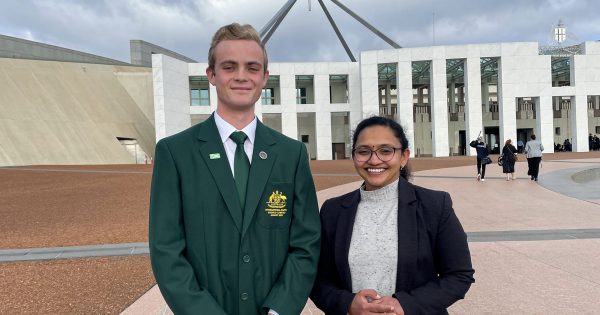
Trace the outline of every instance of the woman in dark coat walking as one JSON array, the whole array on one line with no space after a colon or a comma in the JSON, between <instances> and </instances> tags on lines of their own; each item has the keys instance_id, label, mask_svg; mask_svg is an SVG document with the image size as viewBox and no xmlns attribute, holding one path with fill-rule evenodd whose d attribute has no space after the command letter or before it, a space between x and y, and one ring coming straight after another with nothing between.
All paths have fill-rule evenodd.
<instances>
[{"instance_id":1,"label":"woman in dark coat walking","mask_svg":"<svg viewBox=\"0 0 600 315\"><path fill-rule=\"evenodd\" d=\"M515 163L517 160L517 150L512 143L512 139L507 139L501 153L503 156L503 164L502 162L503 171L506 175L506 179L507 181L516 179L514 175L515 169Z\"/></svg>"}]
</instances>

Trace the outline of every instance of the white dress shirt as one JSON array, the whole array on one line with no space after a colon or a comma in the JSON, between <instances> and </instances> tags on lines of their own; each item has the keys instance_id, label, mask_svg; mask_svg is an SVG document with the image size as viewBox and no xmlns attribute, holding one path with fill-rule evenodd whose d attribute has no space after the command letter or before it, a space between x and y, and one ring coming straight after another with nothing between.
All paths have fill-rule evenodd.
<instances>
[{"instance_id":1,"label":"white dress shirt","mask_svg":"<svg viewBox=\"0 0 600 315\"><path fill-rule=\"evenodd\" d=\"M236 131L242 131L248 136L244 144L244 149L250 163L252 163L252 158L257 122L256 115L254 118L247 126L240 130L237 129L220 117L215 110L215 122L225 150L232 174L234 173L234 158L237 145L230 137L231 134Z\"/></svg>"}]
</instances>

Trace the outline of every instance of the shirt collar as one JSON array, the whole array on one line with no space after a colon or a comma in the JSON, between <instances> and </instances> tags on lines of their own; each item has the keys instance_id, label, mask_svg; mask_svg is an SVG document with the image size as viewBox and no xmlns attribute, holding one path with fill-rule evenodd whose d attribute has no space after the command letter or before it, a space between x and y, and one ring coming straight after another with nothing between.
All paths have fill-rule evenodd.
<instances>
[{"instance_id":1,"label":"shirt collar","mask_svg":"<svg viewBox=\"0 0 600 315\"><path fill-rule=\"evenodd\" d=\"M214 112L215 122L220 136L223 143L225 143L233 131L238 131L238 130L218 115L216 111ZM247 125L243 129L239 130L244 132L247 136L251 144L254 144L255 135L257 123L256 115L253 120Z\"/></svg>"}]
</instances>

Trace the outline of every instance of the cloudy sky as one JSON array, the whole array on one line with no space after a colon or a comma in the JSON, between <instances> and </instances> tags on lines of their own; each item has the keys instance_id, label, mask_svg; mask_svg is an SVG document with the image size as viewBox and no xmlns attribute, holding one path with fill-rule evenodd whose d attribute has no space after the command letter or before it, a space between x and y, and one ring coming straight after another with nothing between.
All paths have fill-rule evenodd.
<instances>
[{"instance_id":1,"label":"cloudy sky","mask_svg":"<svg viewBox=\"0 0 600 315\"><path fill-rule=\"evenodd\" d=\"M250 23L260 30L288 0L59 0L0 0L0 34L37 41L129 62L129 39L141 39L175 51L204 63L211 36L219 26L233 22ZM521 41L536 41L543 45L550 44L552 28L559 20L563 21L572 40L577 42L600 40L600 1L593 0L341 0L341 2L403 47ZM267 44L271 61L348 61L349 59L328 22L317 0L298 0ZM329 0L323 0L356 57L360 51L391 48L388 44L376 36Z\"/></svg>"}]
</instances>

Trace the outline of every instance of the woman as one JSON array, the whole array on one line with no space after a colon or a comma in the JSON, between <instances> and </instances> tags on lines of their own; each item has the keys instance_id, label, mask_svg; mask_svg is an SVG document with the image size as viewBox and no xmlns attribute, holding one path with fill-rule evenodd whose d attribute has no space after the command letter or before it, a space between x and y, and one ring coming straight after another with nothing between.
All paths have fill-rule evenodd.
<instances>
[{"instance_id":1,"label":"woman","mask_svg":"<svg viewBox=\"0 0 600 315\"><path fill-rule=\"evenodd\" d=\"M477 139L470 142L470 146L476 149L477 157L477 181L485 181L486 164L481 162L484 158L488 157L490 151L480 135Z\"/></svg>"},{"instance_id":2,"label":"woman","mask_svg":"<svg viewBox=\"0 0 600 315\"><path fill-rule=\"evenodd\" d=\"M408 183L409 171L407 165L410 153L406 136L401 126L394 121L383 117L371 117L360 122L354 134L352 155L356 171L364 180L362 187L347 194L325 201L321 209L322 232L320 260L315 283L310 297L316 305L327 314L360 314L364 312L398 314L447 314L446 308L464 296L474 279L469 250L465 233L453 210L449 193L430 190Z\"/></svg>"},{"instance_id":3,"label":"woman","mask_svg":"<svg viewBox=\"0 0 600 315\"><path fill-rule=\"evenodd\" d=\"M506 175L506 179L507 181L516 179L514 175L515 169L515 163L517 159L517 150L512 144L512 139L507 139L501 153L503 156L503 161L502 165L503 171Z\"/></svg>"},{"instance_id":4,"label":"woman","mask_svg":"<svg viewBox=\"0 0 600 315\"><path fill-rule=\"evenodd\" d=\"M525 147L524 152L527 156L528 166L528 172L527 174L531 176L531 180L538 181L539 170L539 166L541 162L542 156L542 152L544 148L541 142L537 140L535 134L530 135L531 140L527 142Z\"/></svg>"}]
</instances>

